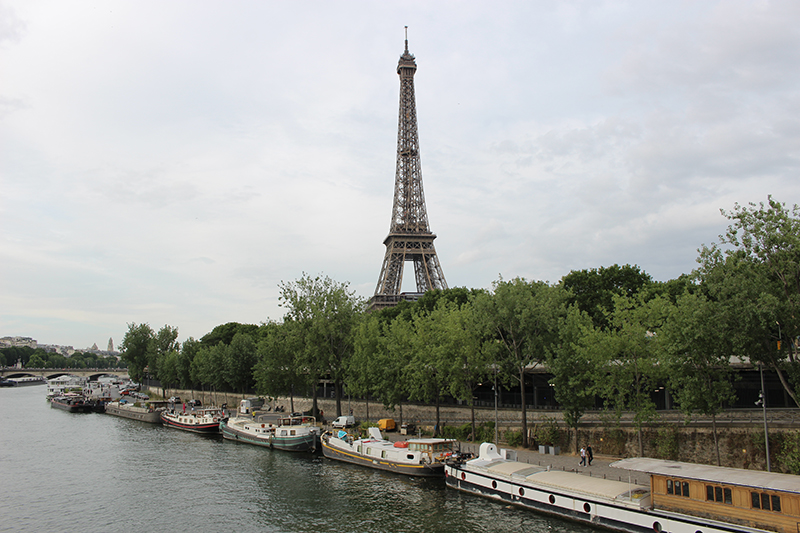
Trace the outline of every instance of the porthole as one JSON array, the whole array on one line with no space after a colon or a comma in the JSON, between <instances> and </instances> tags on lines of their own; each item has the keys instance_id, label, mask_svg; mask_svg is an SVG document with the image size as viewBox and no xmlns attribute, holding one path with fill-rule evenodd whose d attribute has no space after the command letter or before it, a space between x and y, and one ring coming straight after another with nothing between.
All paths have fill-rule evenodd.
<instances>
[{"instance_id":1,"label":"porthole","mask_svg":"<svg viewBox=\"0 0 800 533\"><path fill-rule=\"evenodd\" d=\"M466 475L463 471L461 474L461 479L464 480L466 479Z\"/></svg>"},{"instance_id":2,"label":"porthole","mask_svg":"<svg viewBox=\"0 0 800 533\"><path fill-rule=\"evenodd\" d=\"M555 504L555 497L554 495L550 495L549 498L549 503L551 504Z\"/></svg>"},{"instance_id":3,"label":"porthole","mask_svg":"<svg viewBox=\"0 0 800 533\"><path fill-rule=\"evenodd\" d=\"M590 504L586 503L584 503L583 508L585 513L590 513L591 509L591 508Z\"/></svg>"},{"instance_id":4,"label":"porthole","mask_svg":"<svg viewBox=\"0 0 800 533\"><path fill-rule=\"evenodd\" d=\"M662 525L658 522L654 522L653 525L653 530L657 533L661 533L663 530Z\"/></svg>"},{"instance_id":5,"label":"porthole","mask_svg":"<svg viewBox=\"0 0 800 533\"><path fill-rule=\"evenodd\" d=\"M519 490L519 494L520 496L524 496L524 489L520 487Z\"/></svg>"},{"instance_id":6,"label":"porthole","mask_svg":"<svg viewBox=\"0 0 800 533\"><path fill-rule=\"evenodd\" d=\"M497 482L493 480L492 483L492 488L495 489L497 488Z\"/></svg>"}]
</instances>

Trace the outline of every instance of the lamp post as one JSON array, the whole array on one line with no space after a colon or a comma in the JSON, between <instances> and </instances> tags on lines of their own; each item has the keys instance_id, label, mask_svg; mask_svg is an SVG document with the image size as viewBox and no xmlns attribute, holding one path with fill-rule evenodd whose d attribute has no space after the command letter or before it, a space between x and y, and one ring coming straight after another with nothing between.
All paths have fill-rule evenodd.
<instances>
[{"instance_id":1,"label":"lamp post","mask_svg":"<svg viewBox=\"0 0 800 533\"><path fill-rule=\"evenodd\" d=\"M495 399L495 445L498 446L498 401L497 378L497 369L495 365L494 385L493 387Z\"/></svg>"},{"instance_id":2,"label":"lamp post","mask_svg":"<svg viewBox=\"0 0 800 533\"><path fill-rule=\"evenodd\" d=\"M765 436L765 451L766 455L767 471L771 473L771 466L769 445L768 428L766 409L766 399L764 386L763 365L760 361L759 365L761 384L761 391L759 394L759 402L755 402L761 404L763 412L763 416Z\"/></svg>"}]
</instances>

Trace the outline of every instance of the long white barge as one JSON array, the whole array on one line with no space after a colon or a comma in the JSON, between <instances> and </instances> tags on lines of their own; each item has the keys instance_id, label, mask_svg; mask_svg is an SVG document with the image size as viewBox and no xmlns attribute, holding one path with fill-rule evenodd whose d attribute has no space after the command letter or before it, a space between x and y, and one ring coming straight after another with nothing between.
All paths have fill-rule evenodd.
<instances>
[{"instance_id":1,"label":"long white barge","mask_svg":"<svg viewBox=\"0 0 800 533\"><path fill-rule=\"evenodd\" d=\"M758 472L714 467L702 467L704 472L715 468L716 478L696 474L695 465L650 459L628 459L611 465L652 474L650 486L586 476L579 473L552 471L545 467L515 461L514 452L499 451L493 443L482 443L478 458L461 462L455 461L445 466L446 482L449 487L551 515L627 533L665 532L672 533L734 533L797 532L800 521L800 477L783 474L770 474L766 487ZM751 472L749 477L743 478L739 472ZM663 470L667 476L658 473Z\"/></svg>"}]
</instances>

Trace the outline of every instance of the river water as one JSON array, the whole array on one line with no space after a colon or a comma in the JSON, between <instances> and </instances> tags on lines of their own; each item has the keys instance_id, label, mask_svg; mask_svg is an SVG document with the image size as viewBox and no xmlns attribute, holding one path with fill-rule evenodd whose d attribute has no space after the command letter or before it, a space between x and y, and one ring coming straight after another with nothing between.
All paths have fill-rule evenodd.
<instances>
[{"instance_id":1,"label":"river water","mask_svg":"<svg viewBox=\"0 0 800 533\"><path fill-rule=\"evenodd\" d=\"M52 531L119 532L137 530L161 531L310 532L506 532L510 531L592 533L594 529L526 511L446 488L442 479L417 479L327 460L318 455L281 452L102 414L74 414L51 408L45 400L45 387L0 388L0 531Z\"/></svg>"}]
</instances>

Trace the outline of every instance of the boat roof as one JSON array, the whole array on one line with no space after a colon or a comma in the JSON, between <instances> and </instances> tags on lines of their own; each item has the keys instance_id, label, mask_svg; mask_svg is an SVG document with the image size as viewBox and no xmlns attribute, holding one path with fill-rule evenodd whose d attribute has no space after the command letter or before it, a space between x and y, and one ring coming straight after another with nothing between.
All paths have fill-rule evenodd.
<instances>
[{"instance_id":1,"label":"boat roof","mask_svg":"<svg viewBox=\"0 0 800 533\"><path fill-rule=\"evenodd\" d=\"M627 458L610 464L613 467L659 475L679 477L688 479L786 492L800 493L800 476L794 475L726 467L720 467L649 458Z\"/></svg>"},{"instance_id":2,"label":"boat roof","mask_svg":"<svg viewBox=\"0 0 800 533\"><path fill-rule=\"evenodd\" d=\"M541 486L546 486L552 489L574 491L608 499L627 498L631 491L644 495L649 493L650 487L627 482L587 476L572 472L549 470L545 467L521 462L502 459L495 459L490 461L472 460L468 464L485 469L490 475L508 477L520 482L527 482Z\"/></svg>"}]
</instances>

